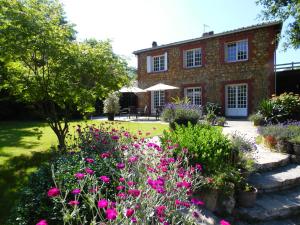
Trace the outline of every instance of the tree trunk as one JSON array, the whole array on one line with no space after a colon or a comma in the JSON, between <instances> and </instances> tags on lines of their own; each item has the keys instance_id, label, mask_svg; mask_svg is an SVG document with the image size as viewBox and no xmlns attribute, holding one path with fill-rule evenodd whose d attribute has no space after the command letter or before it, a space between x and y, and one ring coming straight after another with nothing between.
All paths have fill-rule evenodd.
<instances>
[{"instance_id":1,"label":"tree trunk","mask_svg":"<svg viewBox=\"0 0 300 225\"><path fill-rule=\"evenodd\" d=\"M49 124L52 129L56 135L59 143L58 145L58 149L61 151L65 151L66 149L66 144L65 142L66 136L68 132L68 121L67 123L65 120L64 125L62 128L61 122L49 122Z\"/></svg>"}]
</instances>

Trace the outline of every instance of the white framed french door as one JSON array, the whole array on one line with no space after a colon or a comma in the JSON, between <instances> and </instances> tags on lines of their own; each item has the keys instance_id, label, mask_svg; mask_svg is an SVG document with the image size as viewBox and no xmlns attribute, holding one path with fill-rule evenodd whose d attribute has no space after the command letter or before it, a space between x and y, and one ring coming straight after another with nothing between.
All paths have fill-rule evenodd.
<instances>
[{"instance_id":1,"label":"white framed french door","mask_svg":"<svg viewBox=\"0 0 300 225\"><path fill-rule=\"evenodd\" d=\"M194 105L196 105L201 106L202 104L202 91L201 87L189 87L184 89L184 96L188 98L189 99L191 104Z\"/></svg>"},{"instance_id":2,"label":"white framed french door","mask_svg":"<svg viewBox=\"0 0 300 225\"><path fill-rule=\"evenodd\" d=\"M151 91L151 113L154 114L156 113L156 110L157 108L165 105L165 91Z\"/></svg>"},{"instance_id":3,"label":"white framed french door","mask_svg":"<svg viewBox=\"0 0 300 225\"><path fill-rule=\"evenodd\" d=\"M248 114L248 85L246 84L235 84L233 85L226 85L225 91L226 105L226 116L247 116Z\"/></svg>"}]
</instances>

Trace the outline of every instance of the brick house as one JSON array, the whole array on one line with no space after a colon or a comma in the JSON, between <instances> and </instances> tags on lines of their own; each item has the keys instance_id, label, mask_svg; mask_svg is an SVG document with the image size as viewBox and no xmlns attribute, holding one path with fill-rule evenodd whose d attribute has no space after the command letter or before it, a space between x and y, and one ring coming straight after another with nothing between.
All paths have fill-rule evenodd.
<instances>
[{"instance_id":1,"label":"brick house","mask_svg":"<svg viewBox=\"0 0 300 225\"><path fill-rule=\"evenodd\" d=\"M213 102L221 105L223 113L227 116L248 116L257 106L261 100L273 94L275 89L274 74L274 66L275 52L277 47L276 40L277 35L281 33L282 22L271 22L238 29L217 34L212 32L204 33L202 37L158 46L154 41L152 47L132 52L137 56L138 64L138 83L139 87L144 89L156 84L161 83L178 87L180 88L176 90L155 91L138 94L138 106L143 108L146 104L153 114L157 107L171 101L171 98L177 96L182 97L186 96L190 99L192 104L203 105L207 102Z\"/></svg>"}]
</instances>

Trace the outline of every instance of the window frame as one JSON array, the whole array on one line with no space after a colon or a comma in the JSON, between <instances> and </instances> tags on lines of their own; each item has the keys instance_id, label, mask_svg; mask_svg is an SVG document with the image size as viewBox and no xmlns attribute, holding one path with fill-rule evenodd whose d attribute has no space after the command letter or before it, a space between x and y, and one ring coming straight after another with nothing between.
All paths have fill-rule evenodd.
<instances>
[{"instance_id":1,"label":"window frame","mask_svg":"<svg viewBox=\"0 0 300 225\"><path fill-rule=\"evenodd\" d=\"M202 67L203 63L202 48L200 47L198 48L188 49L184 50L184 54L183 61L184 68L193 68ZM193 59L192 57L193 63L193 65L192 66L188 66L188 52L192 52L193 54ZM200 65L195 65L196 63L196 52L197 50L200 51Z\"/></svg>"},{"instance_id":2,"label":"window frame","mask_svg":"<svg viewBox=\"0 0 300 225\"><path fill-rule=\"evenodd\" d=\"M225 48L224 46L225 55L224 53L225 60L223 60L227 63L231 63L238 62L248 61L249 59L249 43L248 39L241 39L243 40L234 41L225 43ZM242 42L246 42L246 58L244 59L238 59L239 57L239 43L244 43ZM228 47L229 45L233 45L231 44L235 44L235 60L229 61Z\"/></svg>"},{"instance_id":3,"label":"window frame","mask_svg":"<svg viewBox=\"0 0 300 225\"><path fill-rule=\"evenodd\" d=\"M203 102L203 97L202 99L203 91L201 86L196 86L194 87L185 87L184 90L184 96L187 97L188 97L188 90L193 90L193 94L191 104L194 105L198 106L202 106ZM200 104L198 105L193 103L195 103L195 89L199 89L199 94Z\"/></svg>"},{"instance_id":4,"label":"window frame","mask_svg":"<svg viewBox=\"0 0 300 225\"><path fill-rule=\"evenodd\" d=\"M163 54L161 55L157 55L150 57L153 59L151 60L152 66L152 72L156 73L157 72L161 72L165 71L165 55ZM156 70L155 69L155 59L159 60L158 61L158 68L160 69Z\"/></svg>"}]
</instances>

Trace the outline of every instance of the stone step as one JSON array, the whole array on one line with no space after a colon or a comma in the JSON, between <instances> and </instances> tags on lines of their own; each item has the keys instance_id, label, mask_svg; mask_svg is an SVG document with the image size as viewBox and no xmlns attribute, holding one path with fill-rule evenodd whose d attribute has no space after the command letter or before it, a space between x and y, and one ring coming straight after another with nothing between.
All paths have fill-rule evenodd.
<instances>
[{"instance_id":1,"label":"stone step","mask_svg":"<svg viewBox=\"0 0 300 225\"><path fill-rule=\"evenodd\" d=\"M237 208L237 214L242 221L246 221L250 223L258 224L258 222L265 222L273 220L276 221L279 219L288 219L296 215L300 216L300 186L287 190L271 193L265 193L261 195L257 198L255 206L251 208Z\"/></svg>"},{"instance_id":2,"label":"stone step","mask_svg":"<svg viewBox=\"0 0 300 225\"><path fill-rule=\"evenodd\" d=\"M300 216L297 216L297 217L285 219L279 219L263 222L257 222L253 223L243 222L239 221L234 223L236 225L267 225L300 225Z\"/></svg>"},{"instance_id":3,"label":"stone step","mask_svg":"<svg viewBox=\"0 0 300 225\"><path fill-rule=\"evenodd\" d=\"M261 145L256 145L257 150L254 154L254 166L256 171L266 171L271 170L275 168L285 166L290 163L290 155L276 152L272 152L265 147Z\"/></svg>"},{"instance_id":4,"label":"stone step","mask_svg":"<svg viewBox=\"0 0 300 225\"><path fill-rule=\"evenodd\" d=\"M284 190L300 184L300 165L294 164L289 164L289 165L275 169L271 171L263 172L257 172L249 176L249 182L253 185L258 189L259 193L266 192L271 192L280 190Z\"/></svg>"}]
</instances>

